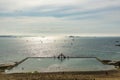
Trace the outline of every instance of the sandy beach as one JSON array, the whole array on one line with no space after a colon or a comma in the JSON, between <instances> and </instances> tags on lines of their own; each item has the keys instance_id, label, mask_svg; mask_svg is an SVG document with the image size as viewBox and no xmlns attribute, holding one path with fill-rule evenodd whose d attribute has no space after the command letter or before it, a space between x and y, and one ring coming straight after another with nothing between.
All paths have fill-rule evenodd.
<instances>
[{"instance_id":1,"label":"sandy beach","mask_svg":"<svg viewBox=\"0 0 120 80\"><path fill-rule=\"evenodd\" d=\"M21 73L7 74L2 74L1 72L0 76L0 80L120 80L120 71L118 70L114 70L110 71L93 71L89 72L91 71L83 72L58 72L54 73L56 72L52 73Z\"/></svg>"}]
</instances>

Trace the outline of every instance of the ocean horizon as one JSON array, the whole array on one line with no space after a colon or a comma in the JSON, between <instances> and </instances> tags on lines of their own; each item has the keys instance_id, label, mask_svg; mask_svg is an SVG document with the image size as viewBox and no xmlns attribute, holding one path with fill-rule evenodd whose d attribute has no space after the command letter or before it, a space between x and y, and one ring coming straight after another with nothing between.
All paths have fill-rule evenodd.
<instances>
[{"instance_id":1,"label":"ocean horizon","mask_svg":"<svg viewBox=\"0 0 120 80\"><path fill-rule=\"evenodd\" d=\"M120 54L120 47L115 45L120 44L120 37L92 37L84 36L86 37L76 36L63 36L59 37L55 36L56 37L46 36L21 36L1 35L0 38L0 64L5 63L16 62L21 60L27 57L47 57L56 56L62 53L67 56L76 57L76 56L81 57L96 57L102 60L111 60L116 61L120 60L119 58Z\"/></svg>"}]
</instances>

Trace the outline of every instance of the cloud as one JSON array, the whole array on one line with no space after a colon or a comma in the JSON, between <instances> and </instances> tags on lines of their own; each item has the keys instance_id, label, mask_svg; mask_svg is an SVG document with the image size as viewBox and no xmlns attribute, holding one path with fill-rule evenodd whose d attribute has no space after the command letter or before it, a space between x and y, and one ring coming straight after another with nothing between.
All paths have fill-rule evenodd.
<instances>
[{"instance_id":1,"label":"cloud","mask_svg":"<svg viewBox=\"0 0 120 80\"><path fill-rule=\"evenodd\" d=\"M35 34L44 33L66 33L85 34L103 34L101 33L108 34L115 34L120 35L119 29L120 22L119 24L120 18L119 16L120 12L120 0L0 0L0 34L10 33L19 34L23 33L24 34L37 33Z\"/></svg>"},{"instance_id":2,"label":"cloud","mask_svg":"<svg viewBox=\"0 0 120 80\"><path fill-rule=\"evenodd\" d=\"M14 0L4 0L0 1L1 8L2 8L7 11L12 11L10 12L18 10L23 10L27 9L34 8L42 6L47 6L51 5L52 7L52 5L56 6L60 6L63 5L61 6L66 5L72 4L76 1L72 0L68 0L70 1L64 0L16 0L18 1Z\"/></svg>"},{"instance_id":3,"label":"cloud","mask_svg":"<svg viewBox=\"0 0 120 80\"><path fill-rule=\"evenodd\" d=\"M1 0L0 3L0 12L7 13L14 13L30 11L37 12L48 12L53 11L53 12L57 11L61 12L60 11L62 12L62 9L64 13L69 13L83 11L81 12L85 11L104 8L114 7L119 6L120 2L119 0L68 0L70 1L66 0L16 0L18 1L14 0ZM66 8L67 6L67 10Z\"/></svg>"},{"instance_id":4,"label":"cloud","mask_svg":"<svg viewBox=\"0 0 120 80\"><path fill-rule=\"evenodd\" d=\"M68 0L70 1L66 0L16 0L18 1L14 0L1 0L0 3L0 17L9 16L7 17L12 16L12 17L21 16L29 16L44 17L42 16L47 17L61 17L59 18L64 17L62 18L69 17L74 17L74 19L86 19L87 17L90 18L91 16L91 19L94 15L99 14L105 12L113 11L115 10L119 10L120 8L119 3L120 5L120 1L118 0Z\"/></svg>"},{"instance_id":5,"label":"cloud","mask_svg":"<svg viewBox=\"0 0 120 80\"><path fill-rule=\"evenodd\" d=\"M116 21L118 21L115 17L116 15L116 18L119 14L117 12L115 16L112 15L115 13L112 13L108 15L98 19L94 19L92 18L93 19L73 20L68 20L60 18L50 17L6 17L6 18L4 17L0 19L0 26L2 26L0 31L10 33L19 34L23 33L21 34L42 34L40 33L44 34L48 33L49 34L64 34L62 33L67 34L90 34L88 35L93 34L115 34L119 35L120 34L119 29L120 27L118 26L119 24L120 23Z\"/></svg>"}]
</instances>

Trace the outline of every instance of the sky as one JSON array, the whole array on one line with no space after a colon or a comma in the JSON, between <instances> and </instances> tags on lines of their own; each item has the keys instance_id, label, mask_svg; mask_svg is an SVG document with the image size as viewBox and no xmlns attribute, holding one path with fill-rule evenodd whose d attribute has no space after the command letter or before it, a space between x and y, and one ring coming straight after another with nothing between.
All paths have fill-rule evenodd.
<instances>
[{"instance_id":1,"label":"sky","mask_svg":"<svg viewBox=\"0 0 120 80\"><path fill-rule=\"evenodd\" d=\"M120 36L120 0L0 0L0 35L59 35L72 35L91 36Z\"/></svg>"}]
</instances>

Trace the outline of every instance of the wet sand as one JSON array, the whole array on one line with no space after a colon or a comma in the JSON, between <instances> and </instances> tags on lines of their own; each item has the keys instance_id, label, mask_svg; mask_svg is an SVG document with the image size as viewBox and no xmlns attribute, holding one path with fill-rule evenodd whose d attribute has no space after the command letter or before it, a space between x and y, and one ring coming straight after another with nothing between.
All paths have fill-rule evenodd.
<instances>
[{"instance_id":1,"label":"wet sand","mask_svg":"<svg viewBox=\"0 0 120 80\"><path fill-rule=\"evenodd\" d=\"M91 71L83 72L57 72L55 73L56 72L52 73L20 73L8 74L4 74L0 73L0 80L120 80L120 70L114 70L110 71L95 71L89 72Z\"/></svg>"}]
</instances>

